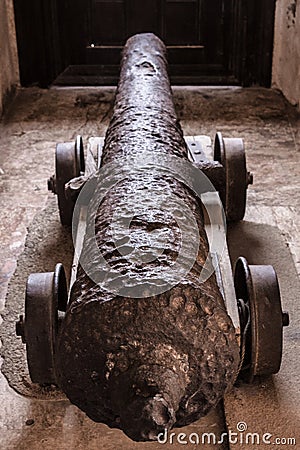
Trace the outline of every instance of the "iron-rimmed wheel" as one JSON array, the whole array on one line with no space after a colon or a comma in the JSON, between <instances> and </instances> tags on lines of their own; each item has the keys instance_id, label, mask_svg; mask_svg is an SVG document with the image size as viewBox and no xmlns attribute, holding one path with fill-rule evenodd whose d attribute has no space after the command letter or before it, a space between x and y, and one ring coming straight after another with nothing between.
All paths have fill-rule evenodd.
<instances>
[{"instance_id":1,"label":"iron-rimmed wheel","mask_svg":"<svg viewBox=\"0 0 300 450\"><path fill-rule=\"evenodd\" d=\"M282 354L282 330L286 322L287 313L283 314L281 304L279 285L276 273L274 269L271 265L248 265L247 261L244 257L240 257L236 262L234 280L236 295L237 299L241 299L248 309L250 321L246 330L241 330L246 332L245 339L245 357L241 371L241 376L251 383L256 375L269 375L277 373L280 369ZM241 322L245 323L244 318Z\"/></svg>"},{"instance_id":2,"label":"iron-rimmed wheel","mask_svg":"<svg viewBox=\"0 0 300 450\"><path fill-rule=\"evenodd\" d=\"M65 272L62 264L57 264L54 272L30 274L27 280L25 302L25 322L21 318L17 325L17 334L21 336L26 345L28 367L31 379L34 383L45 384L56 384L55 365L55 355L56 339L59 326L58 309L66 311L67 300L68 296Z\"/></svg>"},{"instance_id":3,"label":"iron-rimmed wheel","mask_svg":"<svg viewBox=\"0 0 300 450\"><path fill-rule=\"evenodd\" d=\"M226 215L228 221L238 221L243 219L245 213L246 203L246 195L247 187L250 182L249 179L253 176L247 173L245 152L243 140L239 138L223 138L221 133L217 132L214 144L214 159L222 164L225 170L225 177L226 181L225 192L225 199L222 199L224 204Z\"/></svg>"},{"instance_id":4,"label":"iron-rimmed wheel","mask_svg":"<svg viewBox=\"0 0 300 450\"><path fill-rule=\"evenodd\" d=\"M75 201L71 198L67 198L65 194L65 186L71 179L81 176L79 175L85 171L84 155L82 137L77 135L75 142L58 143L56 147L55 168L55 191L58 197L58 202L61 224L69 226L71 225Z\"/></svg>"}]
</instances>

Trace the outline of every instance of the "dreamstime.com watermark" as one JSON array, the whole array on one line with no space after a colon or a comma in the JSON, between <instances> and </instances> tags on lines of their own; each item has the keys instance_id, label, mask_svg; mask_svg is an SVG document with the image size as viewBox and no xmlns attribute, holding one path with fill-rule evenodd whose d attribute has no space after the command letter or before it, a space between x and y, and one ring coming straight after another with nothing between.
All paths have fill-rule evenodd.
<instances>
[{"instance_id":1,"label":"dreamstime.com watermark","mask_svg":"<svg viewBox=\"0 0 300 450\"><path fill-rule=\"evenodd\" d=\"M245 446L248 445L271 445L292 446L296 446L296 438L292 437L281 437L275 436L271 433L267 432L264 433L252 431L248 431L248 427L246 422L238 422L235 431L229 429L229 430L218 435L212 432L207 432L199 433L193 432L188 434L183 432L177 433L166 430L158 435L157 438L158 443L163 444L186 445L190 444L199 445L219 445L225 443L241 445Z\"/></svg>"}]
</instances>

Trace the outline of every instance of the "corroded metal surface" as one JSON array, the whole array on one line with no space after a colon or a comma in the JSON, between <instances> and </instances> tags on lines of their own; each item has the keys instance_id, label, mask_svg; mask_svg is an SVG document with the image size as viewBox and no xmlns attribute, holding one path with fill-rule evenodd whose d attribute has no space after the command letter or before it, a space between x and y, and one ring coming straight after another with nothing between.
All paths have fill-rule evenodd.
<instances>
[{"instance_id":1,"label":"corroded metal surface","mask_svg":"<svg viewBox=\"0 0 300 450\"><path fill-rule=\"evenodd\" d=\"M208 246L200 202L189 188L170 176L164 176L159 172L154 171L126 177L110 190L98 209L96 203L91 205L90 221L95 221L97 243L107 262L121 278L125 274L132 283L140 287L142 298L132 298L110 293L93 282L80 267L71 294L70 304L60 333L57 354L57 372L59 384L71 400L93 419L121 429L134 440L152 440L164 429L187 424L206 414L220 399L235 379L239 361L239 350L232 323L226 312L214 274L204 283L199 283L199 274L208 255ZM160 40L151 34L133 36L125 46L114 112L106 137L102 161L103 166L116 161L122 162L125 157L139 154L146 150L158 155L174 155L180 158L187 158L187 150L175 112L166 68L165 49ZM181 232L194 236L187 220L184 229L180 230L175 219L181 212L177 210L176 198L182 200L194 216L197 223L200 243L194 265L188 274L174 288L155 296L148 296L150 285L161 278L161 267L168 268L170 272L180 250ZM140 212L131 220L130 236L116 247L111 225L114 212L130 216L138 201ZM123 254L134 249L147 250L148 245L161 250L162 244L164 249L155 260L129 261ZM96 250L91 239L86 237L83 248L93 262ZM160 211L156 204L163 198L169 205L168 211Z\"/></svg>"}]
</instances>

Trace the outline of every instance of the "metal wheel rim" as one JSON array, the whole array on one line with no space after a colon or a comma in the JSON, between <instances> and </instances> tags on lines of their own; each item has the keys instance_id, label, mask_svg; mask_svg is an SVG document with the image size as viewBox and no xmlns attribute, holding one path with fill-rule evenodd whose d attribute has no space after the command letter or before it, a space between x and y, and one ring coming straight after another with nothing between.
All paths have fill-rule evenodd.
<instances>
[{"instance_id":1,"label":"metal wheel rim","mask_svg":"<svg viewBox=\"0 0 300 450\"><path fill-rule=\"evenodd\" d=\"M247 350L250 352L250 360L251 364L246 376L251 383L256 375L269 375L277 373L280 368L282 353L282 313L279 288L276 272L272 266L248 265L247 260L242 257L237 260L235 271L235 285L237 298L242 298L249 305L250 314L251 348Z\"/></svg>"},{"instance_id":2,"label":"metal wheel rim","mask_svg":"<svg viewBox=\"0 0 300 450\"><path fill-rule=\"evenodd\" d=\"M34 273L29 275L26 288L25 309L25 324L24 329L27 354L27 359L30 376L33 382L41 384L56 383L55 364L55 358L56 340L59 326L58 313L58 309L65 311L68 297L65 273L63 265L59 263L56 266L54 272L40 273Z\"/></svg>"},{"instance_id":3,"label":"metal wheel rim","mask_svg":"<svg viewBox=\"0 0 300 450\"><path fill-rule=\"evenodd\" d=\"M231 139L223 138L224 150L224 161L221 163L225 166L226 180L226 216L229 221L238 221L243 219L245 213L246 203L247 179L247 174L245 153L243 140L239 138L229 138Z\"/></svg>"},{"instance_id":4,"label":"metal wheel rim","mask_svg":"<svg viewBox=\"0 0 300 450\"><path fill-rule=\"evenodd\" d=\"M71 226L74 206L74 201L71 199L67 199L65 195L65 184L74 178L78 177L80 174L80 141L78 145L76 140L76 143L72 142L63 143L57 144L56 149L56 186L61 224Z\"/></svg>"},{"instance_id":5,"label":"metal wheel rim","mask_svg":"<svg viewBox=\"0 0 300 450\"><path fill-rule=\"evenodd\" d=\"M55 363L54 359L55 351L55 342L58 326L57 298L53 291L54 272L38 273L31 274L28 278L26 289L25 308L25 336L28 366L31 379L34 383L44 384L45 383L55 383Z\"/></svg>"}]
</instances>

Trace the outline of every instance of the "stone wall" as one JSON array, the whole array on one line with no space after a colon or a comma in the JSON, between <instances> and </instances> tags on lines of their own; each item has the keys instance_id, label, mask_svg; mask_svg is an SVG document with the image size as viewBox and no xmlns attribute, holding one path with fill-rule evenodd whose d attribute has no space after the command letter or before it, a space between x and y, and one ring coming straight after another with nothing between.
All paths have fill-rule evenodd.
<instances>
[{"instance_id":1,"label":"stone wall","mask_svg":"<svg viewBox=\"0 0 300 450\"><path fill-rule=\"evenodd\" d=\"M272 83L274 87L280 89L288 100L294 105L297 105L300 109L300 0L277 0L276 5L275 28L274 44L273 67Z\"/></svg>"},{"instance_id":2,"label":"stone wall","mask_svg":"<svg viewBox=\"0 0 300 450\"><path fill-rule=\"evenodd\" d=\"M18 59L15 28L13 4L13 0L1 0L0 3L0 118L6 104L15 91L17 86L19 85L19 76Z\"/></svg>"}]
</instances>

